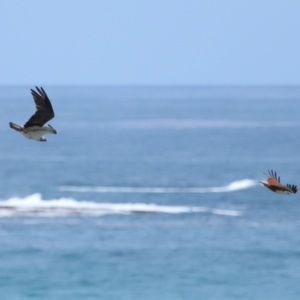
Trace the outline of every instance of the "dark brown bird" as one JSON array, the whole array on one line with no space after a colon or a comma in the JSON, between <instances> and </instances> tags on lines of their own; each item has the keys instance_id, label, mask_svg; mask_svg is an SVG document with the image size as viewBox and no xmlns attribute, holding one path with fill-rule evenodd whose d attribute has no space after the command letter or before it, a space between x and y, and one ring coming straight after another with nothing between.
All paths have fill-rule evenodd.
<instances>
[{"instance_id":1,"label":"dark brown bird","mask_svg":"<svg viewBox=\"0 0 300 300\"><path fill-rule=\"evenodd\" d=\"M272 170L267 172L270 174L267 180L267 183L259 181L263 184L263 185L272 191L279 194L296 194L297 192L297 187L298 186L289 184L283 185L280 182L280 177Z\"/></svg>"},{"instance_id":2,"label":"dark brown bird","mask_svg":"<svg viewBox=\"0 0 300 300\"><path fill-rule=\"evenodd\" d=\"M54 112L50 101L46 93L42 87L40 88L36 87L37 92L31 88L31 93L33 97L36 107L36 111L24 125L25 126L21 126L11 122L9 124L10 127L24 135L26 138L31 139L38 141L47 141L42 135L49 134L56 134L56 131L49 123L47 127L42 126L54 117Z\"/></svg>"}]
</instances>

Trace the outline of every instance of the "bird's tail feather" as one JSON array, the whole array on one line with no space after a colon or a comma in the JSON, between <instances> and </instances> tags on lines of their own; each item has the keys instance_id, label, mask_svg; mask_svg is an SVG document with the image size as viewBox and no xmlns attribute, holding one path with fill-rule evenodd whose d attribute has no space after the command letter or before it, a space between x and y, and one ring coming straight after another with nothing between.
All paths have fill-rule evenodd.
<instances>
[{"instance_id":1,"label":"bird's tail feather","mask_svg":"<svg viewBox=\"0 0 300 300\"><path fill-rule=\"evenodd\" d=\"M10 122L9 125L11 128L15 130L21 132L19 131L23 131L23 130L22 126L20 126L14 123Z\"/></svg>"}]
</instances>

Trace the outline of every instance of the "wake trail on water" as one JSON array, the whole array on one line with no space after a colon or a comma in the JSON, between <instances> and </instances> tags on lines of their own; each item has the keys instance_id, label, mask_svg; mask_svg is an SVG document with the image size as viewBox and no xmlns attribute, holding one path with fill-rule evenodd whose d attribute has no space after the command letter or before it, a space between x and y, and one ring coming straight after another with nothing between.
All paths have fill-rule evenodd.
<instances>
[{"instance_id":1,"label":"wake trail on water","mask_svg":"<svg viewBox=\"0 0 300 300\"><path fill-rule=\"evenodd\" d=\"M11 198L5 201L0 201L0 217L15 217L26 216L30 217L34 216L41 217L57 217L80 216L100 216L112 214L148 214L152 213L171 214L194 213L205 213L235 217L241 215L241 211L233 210L194 206L180 206L162 205L142 203L102 203L86 201L79 201L72 198L64 198L48 200L43 200L41 195L37 193L24 198Z\"/></svg>"},{"instance_id":2,"label":"wake trail on water","mask_svg":"<svg viewBox=\"0 0 300 300\"><path fill-rule=\"evenodd\" d=\"M245 179L241 180L235 181L226 186L214 187L186 187L188 188L180 187L131 187L125 186L121 187L115 186L78 186L66 185L59 187L59 191L70 192L82 192L105 193L194 193L198 194L203 193L214 193L231 192L250 188L254 186L258 185L258 181L250 179Z\"/></svg>"}]
</instances>

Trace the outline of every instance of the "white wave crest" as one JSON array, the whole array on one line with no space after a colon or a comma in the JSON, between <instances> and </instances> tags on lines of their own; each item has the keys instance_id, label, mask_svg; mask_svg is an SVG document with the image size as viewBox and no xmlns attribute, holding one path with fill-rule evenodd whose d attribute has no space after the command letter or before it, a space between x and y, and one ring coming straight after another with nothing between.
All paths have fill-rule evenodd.
<instances>
[{"instance_id":1,"label":"white wave crest","mask_svg":"<svg viewBox=\"0 0 300 300\"><path fill-rule=\"evenodd\" d=\"M108 193L211 193L230 192L250 188L258 184L258 182L254 180L248 179L242 179L244 180L235 181L226 186L217 187L193 188L168 187L119 187L97 186L94 187L90 186L62 186L58 189L61 191L72 192L85 192Z\"/></svg>"},{"instance_id":2,"label":"white wave crest","mask_svg":"<svg viewBox=\"0 0 300 300\"><path fill-rule=\"evenodd\" d=\"M209 213L230 216L237 216L241 215L241 212L235 210L217 209L205 207L181 206L170 206L153 204L139 203L102 203L83 201L78 201L71 198L63 198L51 200L43 200L40 194L34 194L24 198L14 198L4 201L0 201L0 217L27 216L57 217L70 216L98 216L110 214L123 214L146 213L162 213L169 214L192 213Z\"/></svg>"}]
</instances>

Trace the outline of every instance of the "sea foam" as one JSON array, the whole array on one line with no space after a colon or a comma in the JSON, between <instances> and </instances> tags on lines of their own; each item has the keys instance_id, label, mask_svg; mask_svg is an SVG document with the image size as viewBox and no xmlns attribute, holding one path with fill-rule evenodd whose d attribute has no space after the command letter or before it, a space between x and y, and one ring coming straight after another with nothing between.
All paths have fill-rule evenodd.
<instances>
[{"instance_id":1,"label":"sea foam","mask_svg":"<svg viewBox=\"0 0 300 300\"><path fill-rule=\"evenodd\" d=\"M231 210L214 208L195 206L179 206L163 205L143 203L102 203L86 201L80 201L70 198L64 198L48 200L43 200L41 195L37 193L24 198L11 198L5 201L0 201L0 217L29 216L54 217L75 216L100 216L110 214L122 214L155 213L175 214L188 213L206 213L229 216L240 216L242 213L236 210Z\"/></svg>"},{"instance_id":2,"label":"sea foam","mask_svg":"<svg viewBox=\"0 0 300 300\"><path fill-rule=\"evenodd\" d=\"M121 187L117 186L65 186L58 187L60 191L71 192L83 192L106 193L214 193L229 192L246 189L250 188L256 185L258 185L258 181L249 179L245 179L241 180L235 181L226 186L214 187L167 187L131 187L125 186Z\"/></svg>"}]
</instances>

